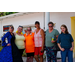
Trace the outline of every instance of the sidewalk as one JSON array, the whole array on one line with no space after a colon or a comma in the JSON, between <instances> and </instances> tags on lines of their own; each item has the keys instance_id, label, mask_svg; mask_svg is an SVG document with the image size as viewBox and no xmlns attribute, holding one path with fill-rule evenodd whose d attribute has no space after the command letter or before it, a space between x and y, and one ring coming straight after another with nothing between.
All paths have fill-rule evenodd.
<instances>
[{"instance_id":1,"label":"sidewalk","mask_svg":"<svg viewBox=\"0 0 75 75\"><path fill-rule=\"evenodd\" d=\"M28 57L22 57L24 62L26 62L26 58ZM57 62L61 62L61 59L57 59ZM35 58L34 60L33 58L33 62L36 62ZM75 58L74 57L73 62L75 62ZM44 62L46 62L46 59L44 59ZM67 58L66 61L68 61Z\"/></svg>"}]
</instances>

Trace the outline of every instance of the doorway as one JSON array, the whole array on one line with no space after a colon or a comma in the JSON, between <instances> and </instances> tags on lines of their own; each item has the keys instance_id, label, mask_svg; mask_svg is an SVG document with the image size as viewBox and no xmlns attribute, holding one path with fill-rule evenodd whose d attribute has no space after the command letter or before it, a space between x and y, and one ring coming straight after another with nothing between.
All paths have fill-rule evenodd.
<instances>
[{"instance_id":1,"label":"doorway","mask_svg":"<svg viewBox=\"0 0 75 75\"><path fill-rule=\"evenodd\" d=\"M75 40L75 16L71 17L71 32L73 39ZM73 56L75 59L75 42L74 40L74 44Z\"/></svg>"}]
</instances>

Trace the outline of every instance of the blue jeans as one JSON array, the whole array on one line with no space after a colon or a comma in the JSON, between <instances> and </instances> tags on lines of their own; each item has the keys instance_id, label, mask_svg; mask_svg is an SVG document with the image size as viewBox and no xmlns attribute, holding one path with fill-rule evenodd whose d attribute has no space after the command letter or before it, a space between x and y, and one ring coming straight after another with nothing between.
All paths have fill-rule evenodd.
<instances>
[{"instance_id":1,"label":"blue jeans","mask_svg":"<svg viewBox=\"0 0 75 75\"><path fill-rule=\"evenodd\" d=\"M68 57L68 62L73 62L73 51L70 51L70 49L66 49L63 51L61 51L61 54L62 62L66 62L66 57Z\"/></svg>"}]
</instances>

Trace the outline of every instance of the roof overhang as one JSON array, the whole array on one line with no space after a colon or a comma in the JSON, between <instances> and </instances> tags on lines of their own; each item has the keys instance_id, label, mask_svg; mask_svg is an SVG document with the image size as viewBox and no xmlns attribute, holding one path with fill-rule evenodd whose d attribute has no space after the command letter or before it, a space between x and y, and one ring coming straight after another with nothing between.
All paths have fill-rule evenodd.
<instances>
[{"instance_id":1,"label":"roof overhang","mask_svg":"<svg viewBox=\"0 0 75 75\"><path fill-rule=\"evenodd\" d=\"M7 19L5 18L10 18L18 16L23 16L21 15L33 13L35 12L20 12L18 13L12 14L0 17L0 20Z\"/></svg>"}]
</instances>

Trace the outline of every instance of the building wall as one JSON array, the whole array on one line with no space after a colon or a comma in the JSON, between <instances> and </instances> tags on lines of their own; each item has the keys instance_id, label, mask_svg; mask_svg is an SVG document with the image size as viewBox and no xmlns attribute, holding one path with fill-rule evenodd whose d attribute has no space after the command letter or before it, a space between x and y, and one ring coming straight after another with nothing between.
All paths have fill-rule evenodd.
<instances>
[{"instance_id":1,"label":"building wall","mask_svg":"<svg viewBox=\"0 0 75 75\"><path fill-rule=\"evenodd\" d=\"M25 25L23 26L27 25L31 25L35 24L35 21L39 21L42 29L43 27L44 29L44 15L43 17L44 13L40 12L42 13L35 13L27 14L26 16L26 14L22 16L18 16L11 18L7 18L2 20L2 27L0 22L0 31L2 31L0 34L0 38L3 33L3 26L6 25L11 25L11 23L14 27L15 28L14 33L16 31L19 25Z\"/></svg>"},{"instance_id":2,"label":"building wall","mask_svg":"<svg viewBox=\"0 0 75 75\"><path fill-rule=\"evenodd\" d=\"M60 31L61 33L60 26L63 24L67 25L69 33L71 33L71 18L69 17L75 16L75 12L51 12L50 15L50 21L55 22L53 23L57 23L55 25L55 29L58 29L59 33ZM57 54L57 57L60 58L61 58L60 50ZM72 56L75 57L75 55ZM75 54L75 53L74 52L74 54Z\"/></svg>"},{"instance_id":3,"label":"building wall","mask_svg":"<svg viewBox=\"0 0 75 75\"><path fill-rule=\"evenodd\" d=\"M12 18L7 18L2 20L2 24L0 20L0 38L3 33L3 26L6 25L11 25L12 24L13 25L15 29L14 32L16 31L19 25L25 25L23 26L28 25L32 25L36 22L34 21L39 21L40 23L41 28L44 29L44 22L45 24L44 17L45 19L44 14L45 13L40 12L42 13L35 13L21 16L17 16ZM55 25L55 29L56 29L60 32L61 32L60 27L62 24L66 24L70 33L71 33L71 18L69 17L75 16L75 12L50 12L50 21L55 22L53 23L57 23ZM57 57L61 57L59 52L57 55Z\"/></svg>"},{"instance_id":4,"label":"building wall","mask_svg":"<svg viewBox=\"0 0 75 75\"><path fill-rule=\"evenodd\" d=\"M13 31L16 31L19 25L25 25L23 26L28 25L32 25L36 22L34 21L39 21L42 29L44 29L44 22L45 24L44 20L45 16L44 18L44 13L43 12L39 13L41 12L37 13L29 14L26 15L26 14L22 16L16 16L12 18L7 18L2 20L2 25L0 20L0 38L3 33L3 27L4 25L8 25L12 24L14 26L15 30ZM71 18L69 17L75 16L75 12L50 12L50 21L55 22L53 23L57 23L55 25L55 29L58 29L59 31L60 32L61 32L60 29L60 27L62 24L66 24L70 33L71 33Z\"/></svg>"},{"instance_id":5,"label":"building wall","mask_svg":"<svg viewBox=\"0 0 75 75\"><path fill-rule=\"evenodd\" d=\"M60 30L60 26L63 24L67 25L69 31L71 34L71 18L69 17L75 16L75 12L51 12L50 15L50 21L54 21L52 22L56 23L55 28L59 30L60 33L61 31Z\"/></svg>"}]
</instances>

